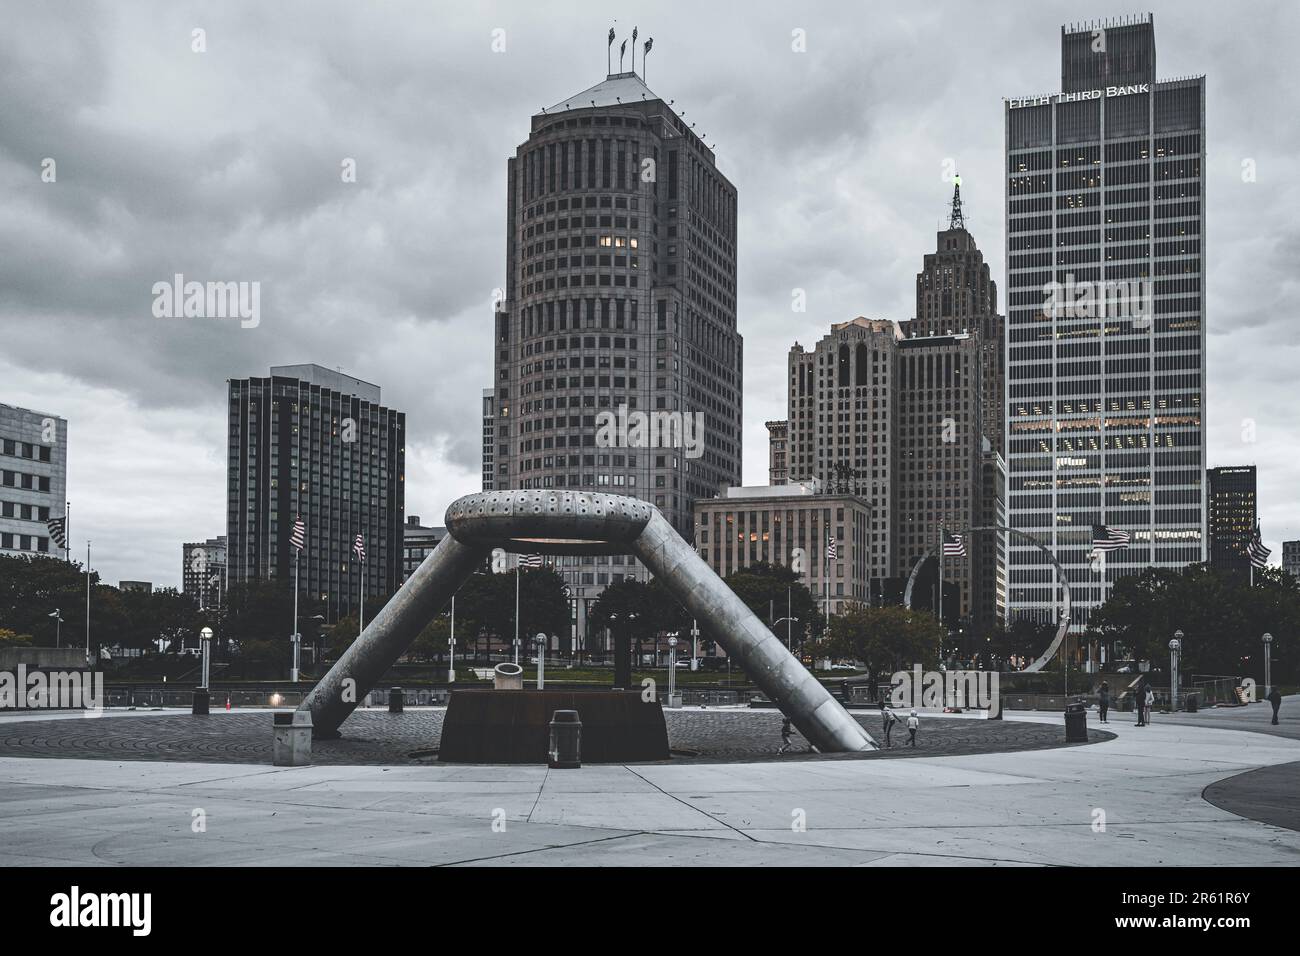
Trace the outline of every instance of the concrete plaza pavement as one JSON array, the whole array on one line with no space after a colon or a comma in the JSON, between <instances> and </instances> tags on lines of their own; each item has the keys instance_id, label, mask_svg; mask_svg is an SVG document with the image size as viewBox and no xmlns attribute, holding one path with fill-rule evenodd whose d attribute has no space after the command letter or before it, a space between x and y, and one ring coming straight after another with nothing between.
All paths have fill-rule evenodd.
<instances>
[{"instance_id":1,"label":"concrete plaza pavement","mask_svg":"<svg viewBox=\"0 0 1300 956\"><path fill-rule=\"evenodd\" d=\"M1300 832L1249 820L1207 803L1200 794L1208 784L1253 769L1300 761L1300 739L1215 726L1195 726L1175 717L1136 729L1130 715L1117 715L1106 725L1118 738L1078 748L914 759L586 767L562 772L528 766L343 766L288 768L252 765L0 757L0 865L598 865L631 866L672 865L1300 865ZM1007 719L1061 723L1060 715L1008 714Z\"/></svg>"}]
</instances>

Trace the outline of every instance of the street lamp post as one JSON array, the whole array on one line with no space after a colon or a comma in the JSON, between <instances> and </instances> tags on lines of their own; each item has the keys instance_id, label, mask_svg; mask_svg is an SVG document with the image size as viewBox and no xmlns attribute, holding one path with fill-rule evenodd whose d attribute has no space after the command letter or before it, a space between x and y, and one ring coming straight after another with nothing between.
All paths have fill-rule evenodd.
<instances>
[{"instance_id":1,"label":"street lamp post","mask_svg":"<svg viewBox=\"0 0 1300 956\"><path fill-rule=\"evenodd\" d=\"M1273 641L1273 636L1269 633L1265 633L1262 638L1264 645L1264 672L1265 694L1266 698L1271 695L1271 645Z\"/></svg>"},{"instance_id":2,"label":"street lamp post","mask_svg":"<svg viewBox=\"0 0 1300 956\"><path fill-rule=\"evenodd\" d=\"M698 643L699 632L696 619L693 619L691 632L692 638L692 650L691 671L697 671L699 666Z\"/></svg>"},{"instance_id":3,"label":"street lamp post","mask_svg":"<svg viewBox=\"0 0 1300 956\"><path fill-rule=\"evenodd\" d=\"M56 649L61 646L61 625L63 621L60 609L56 608L54 611L47 615L49 617L56 618Z\"/></svg>"},{"instance_id":4,"label":"street lamp post","mask_svg":"<svg viewBox=\"0 0 1300 956\"><path fill-rule=\"evenodd\" d=\"M200 686L204 691L209 690L210 666L210 651L213 632L211 628L205 626L200 630L201 652L201 682Z\"/></svg>"},{"instance_id":5,"label":"street lamp post","mask_svg":"<svg viewBox=\"0 0 1300 956\"><path fill-rule=\"evenodd\" d=\"M454 683L455 679L454 657L455 651L455 596L453 595L451 599L451 610L450 629L449 646L448 683Z\"/></svg>"},{"instance_id":6,"label":"street lamp post","mask_svg":"<svg viewBox=\"0 0 1300 956\"><path fill-rule=\"evenodd\" d=\"M669 660L668 664L669 668L668 678L669 700L669 708L677 707L677 701L675 687L675 681L676 659L675 649L678 642L676 633L668 637L669 652L668 656Z\"/></svg>"},{"instance_id":7,"label":"street lamp post","mask_svg":"<svg viewBox=\"0 0 1300 956\"><path fill-rule=\"evenodd\" d=\"M544 665L545 655L547 648L547 639L544 633L539 632L535 636L534 640L537 647L537 674L536 687L538 691L544 689Z\"/></svg>"},{"instance_id":8,"label":"street lamp post","mask_svg":"<svg viewBox=\"0 0 1300 956\"><path fill-rule=\"evenodd\" d=\"M1184 632L1177 630L1173 638L1169 641L1170 657L1170 712L1176 712L1178 707L1179 668Z\"/></svg>"}]
</instances>

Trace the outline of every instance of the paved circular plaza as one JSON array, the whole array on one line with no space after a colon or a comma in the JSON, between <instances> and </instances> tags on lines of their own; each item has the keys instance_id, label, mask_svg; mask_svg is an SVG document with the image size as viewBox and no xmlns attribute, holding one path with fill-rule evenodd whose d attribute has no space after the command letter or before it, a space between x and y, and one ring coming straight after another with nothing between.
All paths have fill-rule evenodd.
<instances>
[{"instance_id":1,"label":"paved circular plaza","mask_svg":"<svg viewBox=\"0 0 1300 956\"><path fill-rule=\"evenodd\" d=\"M952 716L923 718L916 748L905 746L906 732L894 731L892 749L884 749L877 713L854 714L882 746L881 750L860 754L819 755L811 752L802 737L795 735L791 754L779 755L781 715L773 710L686 709L665 712L673 763L699 763L900 758L1014 752L1083 745L1066 745L1063 722L1033 723ZM176 713L119 717L22 721L0 726L0 756L30 756L265 764L271 763L273 729L270 711L245 711L198 717ZM314 741L311 759L318 765L393 765L434 762L445 709L414 709L395 716L382 710L356 710L342 726L342 739ZM1089 728L1089 744L1114 738L1112 733Z\"/></svg>"}]
</instances>

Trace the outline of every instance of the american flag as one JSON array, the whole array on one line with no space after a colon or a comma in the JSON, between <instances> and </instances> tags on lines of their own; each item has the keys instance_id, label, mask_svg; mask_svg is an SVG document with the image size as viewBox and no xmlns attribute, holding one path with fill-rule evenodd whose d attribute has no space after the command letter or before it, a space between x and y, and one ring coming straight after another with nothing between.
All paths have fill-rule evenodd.
<instances>
[{"instance_id":1,"label":"american flag","mask_svg":"<svg viewBox=\"0 0 1300 956\"><path fill-rule=\"evenodd\" d=\"M47 528L52 539L59 548L67 548L66 533L66 516L57 518L50 518L47 522Z\"/></svg>"},{"instance_id":2,"label":"american flag","mask_svg":"<svg viewBox=\"0 0 1300 956\"><path fill-rule=\"evenodd\" d=\"M296 518L290 540L291 545L300 552L305 546L305 525L299 516Z\"/></svg>"},{"instance_id":3,"label":"american flag","mask_svg":"<svg viewBox=\"0 0 1300 956\"><path fill-rule=\"evenodd\" d=\"M945 557L963 557L967 556L963 535L955 533L948 533L944 533L942 550Z\"/></svg>"},{"instance_id":4,"label":"american flag","mask_svg":"<svg viewBox=\"0 0 1300 956\"><path fill-rule=\"evenodd\" d=\"M357 557L360 562L364 563L365 559L365 549L362 534L358 533L353 544L353 552Z\"/></svg>"},{"instance_id":5,"label":"american flag","mask_svg":"<svg viewBox=\"0 0 1300 956\"><path fill-rule=\"evenodd\" d=\"M1266 548L1263 544L1258 526L1250 543L1246 549L1252 566L1256 569L1265 569L1271 550Z\"/></svg>"},{"instance_id":6,"label":"american flag","mask_svg":"<svg viewBox=\"0 0 1300 956\"><path fill-rule=\"evenodd\" d=\"M537 554L520 554L518 557L518 566L523 567L534 568L541 567L543 563L542 556Z\"/></svg>"},{"instance_id":7,"label":"american flag","mask_svg":"<svg viewBox=\"0 0 1300 956\"><path fill-rule=\"evenodd\" d=\"M1102 552L1117 551L1128 547L1131 537L1129 532L1110 528L1103 525L1092 525L1092 548L1094 552Z\"/></svg>"},{"instance_id":8,"label":"american flag","mask_svg":"<svg viewBox=\"0 0 1300 956\"><path fill-rule=\"evenodd\" d=\"M832 535L828 535L828 541L826 551L826 555L828 559L836 559L838 552L836 538Z\"/></svg>"}]
</instances>

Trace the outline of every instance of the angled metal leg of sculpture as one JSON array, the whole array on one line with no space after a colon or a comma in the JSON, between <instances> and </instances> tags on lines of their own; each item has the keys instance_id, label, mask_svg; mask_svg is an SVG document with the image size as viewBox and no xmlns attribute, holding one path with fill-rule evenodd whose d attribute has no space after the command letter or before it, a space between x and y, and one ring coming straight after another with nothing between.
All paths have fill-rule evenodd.
<instances>
[{"instance_id":1,"label":"angled metal leg of sculpture","mask_svg":"<svg viewBox=\"0 0 1300 956\"><path fill-rule=\"evenodd\" d=\"M364 630L298 708L312 711L313 733L319 737L331 737L355 707L405 651L424 627L447 605L451 597L488 553L485 549L461 543L448 534Z\"/></svg>"},{"instance_id":2,"label":"angled metal leg of sculpture","mask_svg":"<svg viewBox=\"0 0 1300 956\"><path fill-rule=\"evenodd\" d=\"M696 553L657 510L633 545L636 554L657 578L663 581L693 617L707 624L729 654L737 658L747 674L820 752L850 752L874 749L874 745L864 729Z\"/></svg>"}]
</instances>

